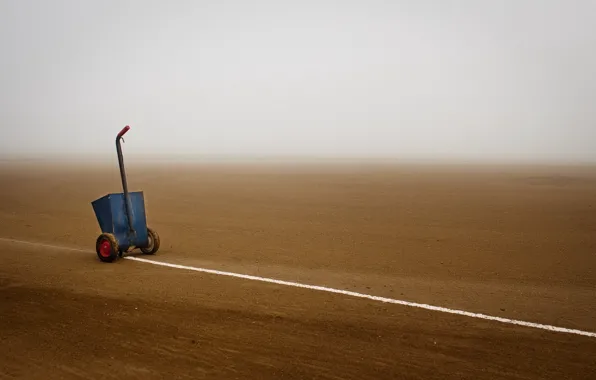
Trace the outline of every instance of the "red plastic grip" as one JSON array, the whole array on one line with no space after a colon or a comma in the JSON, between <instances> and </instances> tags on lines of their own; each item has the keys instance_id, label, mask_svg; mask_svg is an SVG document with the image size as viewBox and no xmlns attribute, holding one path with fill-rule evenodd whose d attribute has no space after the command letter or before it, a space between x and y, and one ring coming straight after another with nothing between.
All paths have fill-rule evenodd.
<instances>
[{"instance_id":1,"label":"red plastic grip","mask_svg":"<svg viewBox=\"0 0 596 380\"><path fill-rule=\"evenodd\" d=\"M124 127L119 133L117 137L119 138L121 137L130 130L130 128L128 125Z\"/></svg>"}]
</instances>

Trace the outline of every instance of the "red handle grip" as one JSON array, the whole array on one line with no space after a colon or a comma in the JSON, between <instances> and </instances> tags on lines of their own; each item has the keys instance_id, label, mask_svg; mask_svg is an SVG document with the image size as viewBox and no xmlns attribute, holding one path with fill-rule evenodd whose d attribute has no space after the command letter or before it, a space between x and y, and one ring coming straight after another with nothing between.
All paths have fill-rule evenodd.
<instances>
[{"instance_id":1,"label":"red handle grip","mask_svg":"<svg viewBox=\"0 0 596 380\"><path fill-rule=\"evenodd\" d=\"M119 138L121 137L130 130L130 128L128 125L126 126L121 130L117 136Z\"/></svg>"}]
</instances>

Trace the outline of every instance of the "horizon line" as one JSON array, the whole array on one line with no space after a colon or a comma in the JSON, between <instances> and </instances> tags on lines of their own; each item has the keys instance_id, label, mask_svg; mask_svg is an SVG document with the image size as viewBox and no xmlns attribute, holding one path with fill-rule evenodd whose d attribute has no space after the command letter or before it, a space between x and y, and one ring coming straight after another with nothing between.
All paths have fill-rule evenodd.
<instances>
[{"instance_id":1,"label":"horizon line","mask_svg":"<svg viewBox=\"0 0 596 380\"><path fill-rule=\"evenodd\" d=\"M157 163L161 162L166 163L260 163L367 163L390 164L425 164L468 165L533 165L596 166L596 160L529 158L482 158L460 157L427 157L401 156L369 156L347 155L297 155L271 154L267 155L235 154L203 154L181 153L157 153L153 154L129 153L124 155L125 164L129 163L134 164L145 162ZM67 163L111 163L117 161L117 155L94 155L77 153L69 154L59 154L55 153L35 155L21 154L0 154L0 162L37 162L66 164Z\"/></svg>"}]
</instances>

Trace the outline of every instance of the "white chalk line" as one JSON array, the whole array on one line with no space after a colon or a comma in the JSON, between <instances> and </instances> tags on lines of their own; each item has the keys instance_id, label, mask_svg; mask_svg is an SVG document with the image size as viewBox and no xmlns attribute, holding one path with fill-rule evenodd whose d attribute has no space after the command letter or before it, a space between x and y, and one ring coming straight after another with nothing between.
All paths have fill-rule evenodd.
<instances>
[{"instance_id":1,"label":"white chalk line","mask_svg":"<svg viewBox=\"0 0 596 380\"><path fill-rule=\"evenodd\" d=\"M4 238L0 237L0 241L4 241L6 242L22 244L48 248L53 249L65 250L72 251L88 253L92 252L93 251L83 249L67 247L63 246L54 245L43 243L27 241L20 240L8 238Z\"/></svg>"},{"instance_id":2,"label":"white chalk line","mask_svg":"<svg viewBox=\"0 0 596 380\"><path fill-rule=\"evenodd\" d=\"M407 301L344 290L321 286L311 285L289 281L224 271L183 265L151 260L130 256L125 256L124 259L160 266L172 268L225 276L286 286L332 293L371 300L385 303L394 304L439 312L498 322L550 331L584 336L594 338L596 338L596 333L592 332L524 321L488 315L426 304ZM4 238L0 238L0 241L31 245L49 248L89 253L93 251L80 249L27 241Z\"/></svg>"}]
</instances>

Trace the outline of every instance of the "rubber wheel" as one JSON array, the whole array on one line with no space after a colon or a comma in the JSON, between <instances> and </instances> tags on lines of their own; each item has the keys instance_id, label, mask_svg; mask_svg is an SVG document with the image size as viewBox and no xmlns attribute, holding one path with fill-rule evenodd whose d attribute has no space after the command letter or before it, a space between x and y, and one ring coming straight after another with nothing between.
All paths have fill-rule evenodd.
<instances>
[{"instance_id":1,"label":"rubber wheel","mask_svg":"<svg viewBox=\"0 0 596 380\"><path fill-rule=\"evenodd\" d=\"M102 233L98 238L96 242L96 250L98 258L103 262L112 262L116 260L119 256L119 246L117 241L114 235L110 233Z\"/></svg>"},{"instance_id":2,"label":"rubber wheel","mask_svg":"<svg viewBox=\"0 0 596 380\"><path fill-rule=\"evenodd\" d=\"M159 236L156 231L155 231L149 227L147 228L149 244L148 247L144 248L140 248L141 252L145 254L154 254L159 250L160 244L160 240Z\"/></svg>"}]
</instances>

